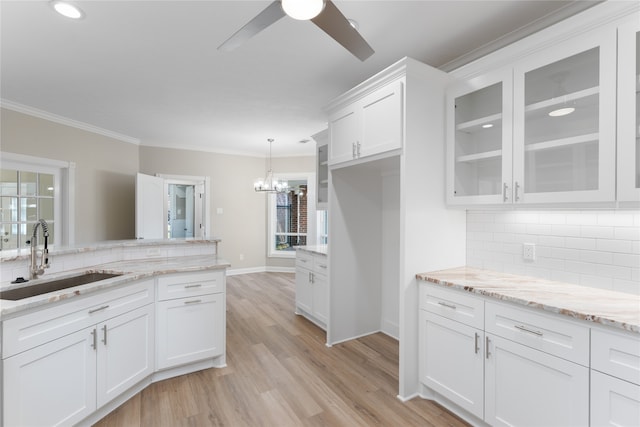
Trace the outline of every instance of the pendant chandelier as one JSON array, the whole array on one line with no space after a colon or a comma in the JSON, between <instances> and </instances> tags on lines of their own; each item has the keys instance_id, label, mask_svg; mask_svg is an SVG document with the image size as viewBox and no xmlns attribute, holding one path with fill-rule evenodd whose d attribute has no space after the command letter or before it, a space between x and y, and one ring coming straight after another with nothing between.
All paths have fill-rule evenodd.
<instances>
[{"instance_id":1,"label":"pendant chandelier","mask_svg":"<svg viewBox=\"0 0 640 427\"><path fill-rule=\"evenodd\" d=\"M285 193L289 191L288 181L279 181L274 177L271 165L272 157L271 153L273 140L272 138L268 138L269 146L269 161L267 174L264 179L257 179L254 184L254 188L255 192L280 193Z\"/></svg>"}]
</instances>

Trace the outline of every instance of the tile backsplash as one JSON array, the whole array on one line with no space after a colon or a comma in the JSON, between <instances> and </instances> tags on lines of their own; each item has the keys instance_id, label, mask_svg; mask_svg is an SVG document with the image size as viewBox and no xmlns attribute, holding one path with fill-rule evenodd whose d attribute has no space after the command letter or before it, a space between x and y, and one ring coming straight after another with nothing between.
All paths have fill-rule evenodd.
<instances>
[{"instance_id":1,"label":"tile backsplash","mask_svg":"<svg viewBox=\"0 0 640 427\"><path fill-rule=\"evenodd\" d=\"M533 276L593 287L640 294L640 210L594 210L504 211L472 210L467 212L467 265L504 272ZM535 243L535 261L523 260L523 243Z\"/></svg>"}]
</instances>

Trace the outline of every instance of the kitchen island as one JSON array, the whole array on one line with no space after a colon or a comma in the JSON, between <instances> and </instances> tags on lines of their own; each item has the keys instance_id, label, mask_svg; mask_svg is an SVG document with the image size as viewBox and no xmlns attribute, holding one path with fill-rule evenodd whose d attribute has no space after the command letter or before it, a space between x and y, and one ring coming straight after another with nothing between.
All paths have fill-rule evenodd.
<instances>
[{"instance_id":1,"label":"kitchen island","mask_svg":"<svg viewBox=\"0 0 640 427\"><path fill-rule=\"evenodd\" d=\"M640 425L640 296L546 280L467 267L416 274L420 284L419 296L419 373L422 397L435 400L475 425L611 425Z\"/></svg>"},{"instance_id":2,"label":"kitchen island","mask_svg":"<svg viewBox=\"0 0 640 427\"><path fill-rule=\"evenodd\" d=\"M218 240L196 241L115 242L82 248L69 248L52 252L51 259L56 271L25 283L2 282L1 290L5 296L12 296L11 290L26 288L46 289L46 283L86 274L107 274L108 279L12 300L0 299L0 316L2 336L2 418L4 426L76 424L89 425L98 420L153 382L202 369L226 366L225 336L226 322L226 269L230 264L217 256ZM12 276L28 265L28 259L19 254L9 259L3 259L3 269L10 264Z\"/></svg>"}]
</instances>

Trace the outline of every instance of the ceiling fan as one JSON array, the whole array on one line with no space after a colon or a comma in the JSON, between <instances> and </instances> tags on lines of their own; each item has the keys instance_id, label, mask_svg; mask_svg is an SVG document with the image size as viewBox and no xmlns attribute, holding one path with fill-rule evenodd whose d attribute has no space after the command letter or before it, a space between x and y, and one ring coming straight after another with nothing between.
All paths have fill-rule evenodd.
<instances>
[{"instance_id":1,"label":"ceiling fan","mask_svg":"<svg viewBox=\"0 0 640 427\"><path fill-rule=\"evenodd\" d=\"M238 47L252 37L286 15L299 20L310 20L317 26L339 43L363 62L375 52L331 0L275 0L266 8L218 47L219 50L229 51Z\"/></svg>"}]
</instances>

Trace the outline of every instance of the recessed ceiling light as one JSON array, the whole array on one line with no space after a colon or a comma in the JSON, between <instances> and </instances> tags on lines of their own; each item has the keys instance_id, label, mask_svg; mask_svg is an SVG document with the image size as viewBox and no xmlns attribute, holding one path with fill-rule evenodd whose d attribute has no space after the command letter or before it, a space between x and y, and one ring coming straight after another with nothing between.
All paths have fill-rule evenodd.
<instances>
[{"instance_id":1,"label":"recessed ceiling light","mask_svg":"<svg viewBox=\"0 0 640 427\"><path fill-rule=\"evenodd\" d=\"M564 107L566 108L562 108L554 110L548 113L549 116L554 117L558 117L567 115L573 113L576 109L572 107Z\"/></svg>"},{"instance_id":2,"label":"recessed ceiling light","mask_svg":"<svg viewBox=\"0 0 640 427\"><path fill-rule=\"evenodd\" d=\"M311 140L307 139L303 139L299 141L299 143L304 144L308 143Z\"/></svg>"},{"instance_id":3,"label":"recessed ceiling light","mask_svg":"<svg viewBox=\"0 0 640 427\"><path fill-rule=\"evenodd\" d=\"M483 123L482 128L489 129L487 128L492 128L494 125L491 123L486 123L488 124L484 124Z\"/></svg>"},{"instance_id":4,"label":"recessed ceiling light","mask_svg":"<svg viewBox=\"0 0 640 427\"><path fill-rule=\"evenodd\" d=\"M80 19L84 17L84 14L81 9L77 6L71 3L64 1L58 0L50 2L55 11L64 16L73 19Z\"/></svg>"}]
</instances>

